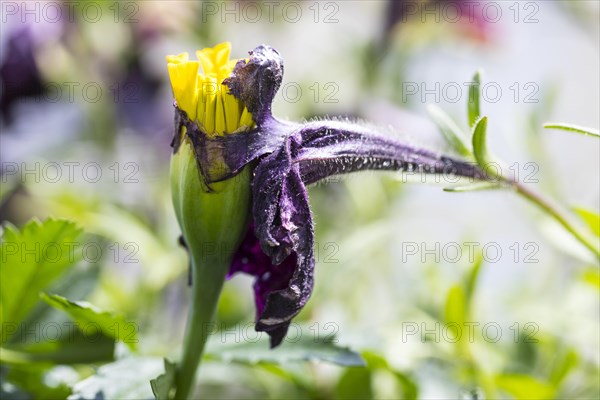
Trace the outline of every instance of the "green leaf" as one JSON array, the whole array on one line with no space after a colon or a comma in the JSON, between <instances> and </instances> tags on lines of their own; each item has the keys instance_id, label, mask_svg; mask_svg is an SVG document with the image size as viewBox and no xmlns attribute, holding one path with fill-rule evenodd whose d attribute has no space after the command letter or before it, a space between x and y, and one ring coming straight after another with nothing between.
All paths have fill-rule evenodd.
<instances>
[{"instance_id":1,"label":"green leaf","mask_svg":"<svg viewBox=\"0 0 600 400\"><path fill-rule=\"evenodd\" d=\"M72 388L73 394L69 396L69 400L107 399L154 399L151 384L148 382L162 372L163 366L162 359L157 357L129 357L112 363L101 366L94 375L86 379L75 384Z\"/></svg>"},{"instance_id":2,"label":"green leaf","mask_svg":"<svg viewBox=\"0 0 600 400\"><path fill-rule=\"evenodd\" d=\"M361 368L353 367L345 370L338 382L336 386L336 399L364 399L366 400L373 399L373 393L371 383L371 371L366 368Z\"/></svg>"},{"instance_id":3,"label":"green leaf","mask_svg":"<svg viewBox=\"0 0 600 400\"><path fill-rule=\"evenodd\" d=\"M365 362L359 354L347 348L336 345L333 337L315 337L311 335L303 335L295 339L291 338L276 349L270 349L267 339L263 335L255 340L241 340L237 337L230 338L226 337L219 338L225 340L209 340L208 347L205 355L206 359L250 365L262 363L279 364L284 365L291 362L306 361L322 361L344 366L364 366Z\"/></svg>"},{"instance_id":4,"label":"green leaf","mask_svg":"<svg viewBox=\"0 0 600 400\"><path fill-rule=\"evenodd\" d=\"M90 295L97 286L99 281L100 263L93 263L95 264L86 265L85 268L73 268L69 270L54 284L46 289L51 289L53 293L57 293L67 298L84 298ZM42 325L57 322L61 324L66 323L71 324L71 319L62 310L58 310L50 306L45 301L39 301L21 324L23 329L36 324ZM21 334L21 338L27 336L18 331L15 335ZM13 336L12 343L17 342Z\"/></svg>"},{"instance_id":5,"label":"green leaf","mask_svg":"<svg viewBox=\"0 0 600 400\"><path fill-rule=\"evenodd\" d=\"M57 295L49 295L41 292L40 297L51 306L57 309L65 312L79 325L81 330L85 332L92 330L99 331L103 334L116 340L120 340L133 350L135 350L138 342L137 335L137 327L134 323L126 322L122 315L99 310L98 308L87 302L80 301L76 302Z\"/></svg>"},{"instance_id":6,"label":"green leaf","mask_svg":"<svg viewBox=\"0 0 600 400\"><path fill-rule=\"evenodd\" d=\"M518 374L507 374L497 376L495 380L498 387L510 394L519 400L548 399L554 398L555 391L552 385L548 384L528 375Z\"/></svg>"},{"instance_id":7,"label":"green leaf","mask_svg":"<svg viewBox=\"0 0 600 400\"><path fill-rule=\"evenodd\" d=\"M484 258L481 252L477 252L475 257L476 257L473 265L467 277L465 291L465 313L468 318L470 313L477 282L483 263Z\"/></svg>"},{"instance_id":8,"label":"green leaf","mask_svg":"<svg viewBox=\"0 0 600 400\"><path fill-rule=\"evenodd\" d=\"M599 130L592 128L586 127L565 123L555 122L547 123L543 125L544 128L549 129L556 129L568 131L600 138L600 134Z\"/></svg>"},{"instance_id":9,"label":"green leaf","mask_svg":"<svg viewBox=\"0 0 600 400\"><path fill-rule=\"evenodd\" d=\"M11 382L6 382L3 375L0 375L0 398L3 400L17 400L30 399L32 395L30 395L20 387L16 385Z\"/></svg>"},{"instance_id":10,"label":"green leaf","mask_svg":"<svg viewBox=\"0 0 600 400\"><path fill-rule=\"evenodd\" d=\"M305 369L300 369L298 370L273 364L262 364L252 367L252 369L257 371L261 369L277 377L283 381L288 382L293 385L298 392L298 397L310 399L315 399L319 397L320 390L313 380L308 376L301 372Z\"/></svg>"},{"instance_id":11,"label":"green leaf","mask_svg":"<svg viewBox=\"0 0 600 400\"><path fill-rule=\"evenodd\" d=\"M22 393L14 399L27 399L32 397L36 399L66 399L71 392L68 384L79 379L78 375L72 367L62 366L57 366L53 368L49 368L44 365L30 365L11 366L6 376L8 382L28 394ZM4 390L0 390L0 398L8 400L11 397L5 397Z\"/></svg>"},{"instance_id":12,"label":"green leaf","mask_svg":"<svg viewBox=\"0 0 600 400\"><path fill-rule=\"evenodd\" d=\"M372 351L367 350L362 352L362 356L370 369L390 369L389 365L386 359L380 355Z\"/></svg>"},{"instance_id":13,"label":"green leaf","mask_svg":"<svg viewBox=\"0 0 600 400\"><path fill-rule=\"evenodd\" d=\"M573 370L579 363L579 359L577 353L572 349L564 352L564 356L559 356L554 368L553 369L551 375L550 380L555 387L558 388L564 380Z\"/></svg>"},{"instance_id":14,"label":"green leaf","mask_svg":"<svg viewBox=\"0 0 600 400\"><path fill-rule=\"evenodd\" d=\"M444 136L449 145L462 156L468 157L472 156L471 151L463 138L463 134L460 129L452 119L440 108L432 104L427 106L427 111Z\"/></svg>"},{"instance_id":15,"label":"green leaf","mask_svg":"<svg viewBox=\"0 0 600 400\"><path fill-rule=\"evenodd\" d=\"M492 167L493 160L488 151L487 146L487 124L488 120L485 116L477 120L473 129L473 135L472 139L475 158L479 166L488 173L489 176L494 176L499 177L498 172L495 168Z\"/></svg>"},{"instance_id":16,"label":"green leaf","mask_svg":"<svg viewBox=\"0 0 600 400\"><path fill-rule=\"evenodd\" d=\"M481 182L482 183L470 184L472 185L462 186L449 187L442 189L446 192L468 192L472 191L493 190L500 189L503 187L500 185L495 183Z\"/></svg>"},{"instance_id":17,"label":"green leaf","mask_svg":"<svg viewBox=\"0 0 600 400\"><path fill-rule=\"evenodd\" d=\"M406 400L414 400L418 399L418 387L416 382L412 378L405 374L395 370L391 370L403 390L403 394L402 398Z\"/></svg>"},{"instance_id":18,"label":"green leaf","mask_svg":"<svg viewBox=\"0 0 600 400\"><path fill-rule=\"evenodd\" d=\"M33 220L27 223L20 231L12 225L8 224L4 226L0 247L0 322L3 328L5 323L18 324L23 320L36 304L39 292L44 289L80 260L81 252L76 250L82 230L72 222L64 220L47 219L43 222ZM2 342L8 340L8 336L2 333Z\"/></svg>"},{"instance_id":19,"label":"green leaf","mask_svg":"<svg viewBox=\"0 0 600 400\"><path fill-rule=\"evenodd\" d=\"M582 207L573 207L574 210L583 221L596 236L600 237L600 214L596 213L593 211L586 209Z\"/></svg>"},{"instance_id":20,"label":"green leaf","mask_svg":"<svg viewBox=\"0 0 600 400\"><path fill-rule=\"evenodd\" d=\"M445 314L445 321L449 323L455 322L462 325L465 321L465 313L464 313L466 302L466 297L465 292L460 285L452 286L448 292L446 299Z\"/></svg>"},{"instance_id":21,"label":"green leaf","mask_svg":"<svg viewBox=\"0 0 600 400\"><path fill-rule=\"evenodd\" d=\"M371 351L366 351L362 353L363 358L366 360L368 368L372 370L381 369L388 371L396 378L396 380L402 389L402 399L411 400L416 400L418 397L418 386L414 380L409 376L390 367L389 364L385 358Z\"/></svg>"},{"instance_id":22,"label":"green leaf","mask_svg":"<svg viewBox=\"0 0 600 400\"><path fill-rule=\"evenodd\" d=\"M595 287L600 290L600 271L598 271L597 267L593 266L584 271L582 275L582 280L587 283Z\"/></svg>"},{"instance_id":23,"label":"green leaf","mask_svg":"<svg viewBox=\"0 0 600 400\"><path fill-rule=\"evenodd\" d=\"M165 360L163 370L163 360L152 357L131 357L104 366L99 369L96 375L76 384L73 388L74 394L69 398L74 400L87 399L93 399L100 394L107 398L138 398L142 399L151 398L154 393L158 399L167 398L174 375L174 365ZM317 360L329 362L345 366L364 366L365 362L359 354L334 344L331 339L301 337L296 343L284 342L281 346L273 350L269 349L268 340L265 338L254 341L239 342L239 338L229 336L230 342L218 340L210 341L204 358L208 360L249 365L260 364L286 364L292 362L311 360Z\"/></svg>"},{"instance_id":24,"label":"green leaf","mask_svg":"<svg viewBox=\"0 0 600 400\"><path fill-rule=\"evenodd\" d=\"M175 381L176 365L165 358L164 361L164 370L166 371L154 379L150 380L152 391L154 395L157 400L167 400L171 399L173 394Z\"/></svg>"},{"instance_id":25,"label":"green leaf","mask_svg":"<svg viewBox=\"0 0 600 400\"><path fill-rule=\"evenodd\" d=\"M469 85L469 94L467 107L468 111L469 125L472 128L479 118L481 114L480 109L480 100L481 92L480 90L482 71L478 70L474 75L472 79L472 84Z\"/></svg>"},{"instance_id":26,"label":"green leaf","mask_svg":"<svg viewBox=\"0 0 600 400\"><path fill-rule=\"evenodd\" d=\"M1 349L0 359L3 363L32 365L32 363L55 364L79 364L111 361L114 359L115 345L115 340L98 332L85 334L72 323L66 324L51 323L41 326L33 333L30 329L27 333L34 342L21 344Z\"/></svg>"},{"instance_id":27,"label":"green leaf","mask_svg":"<svg viewBox=\"0 0 600 400\"><path fill-rule=\"evenodd\" d=\"M456 284L455 286L451 287L447 295L445 307L445 313L444 317L445 321L448 325L448 330L452 331L456 337L459 335L459 329L462 329L466 320L466 298L465 293L462 287Z\"/></svg>"}]
</instances>

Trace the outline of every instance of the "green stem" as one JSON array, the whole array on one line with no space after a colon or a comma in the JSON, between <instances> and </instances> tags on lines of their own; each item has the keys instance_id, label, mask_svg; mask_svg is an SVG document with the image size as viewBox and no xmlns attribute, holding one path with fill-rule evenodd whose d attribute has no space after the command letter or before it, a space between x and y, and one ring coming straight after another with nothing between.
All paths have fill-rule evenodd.
<instances>
[{"instance_id":1,"label":"green stem","mask_svg":"<svg viewBox=\"0 0 600 400\"><path fill-rule=\"evenodd\" d=\"M212 324L219 297L228 271L229 263L219 257L201 256L192 256L192 300L190 305L183 347L182 359L177 369L175 398L184 400L189 399L192 394L195 383L196 372L200 363L208 337L212 330Z\"/></svg>"},{"instance_id":2,"label":"green stem","mask_svg":"<svg viewBox=\"0 0 600 400\"><path fill-rule=\"evenodd\" d=\"M566 215L565 215L554 205L549 201L538 194L532 191L528 188L517 182L504 179L515 189L517 193L535 204L558 222L584 246L588 249L595 255L597 259L600 259L600 250L597 245L591 242L588 237L576 228Z\"/></svg>"}]
</instances>

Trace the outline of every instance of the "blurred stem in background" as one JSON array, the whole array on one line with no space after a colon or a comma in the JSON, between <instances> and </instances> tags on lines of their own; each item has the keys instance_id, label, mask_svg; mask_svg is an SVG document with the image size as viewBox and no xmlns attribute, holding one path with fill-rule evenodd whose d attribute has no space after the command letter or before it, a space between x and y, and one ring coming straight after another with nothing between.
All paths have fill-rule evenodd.
<instances>
[{"instance_id":1,"label":"blurred stem in background","mask_svg":"<svg viewBox=\"0 0 600 400\"><path fill-rule=\"evenodd\" d=\"M517 193L538 206L540 208L560 224L577 240L594 254L599 261L600 259L600 250L596 244L592 243L591 239L576 227L574 225L567 216L562 213L557 207L548 200L544 198L540 195L532 191L521 183L512 181L511 183Z\"/></svg>"}]
</instances>

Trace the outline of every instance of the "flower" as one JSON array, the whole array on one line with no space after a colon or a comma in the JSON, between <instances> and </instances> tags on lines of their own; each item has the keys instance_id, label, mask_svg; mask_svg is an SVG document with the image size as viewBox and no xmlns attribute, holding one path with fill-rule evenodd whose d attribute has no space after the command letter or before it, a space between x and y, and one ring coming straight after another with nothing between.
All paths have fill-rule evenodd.
<instances>
[{"instance_id":1,"label":"flower","mask_svg":"<svg viewBox=\"0 0 600 400\"><path fill-rule=\"evenodd\" d=\"M176 101L175 134L173 146L176 153L183 136L190 141L206 188L234 181L237 189L246 184L251 192L251 222L244 226L245 236L230 256L229 277L239 271L255 276L254 291L257 310L256 329L270 334L272 348L281 343L293 318L300 312L310 297L313 288L314 254L314 229L306 186L333 175L365 170L419 170L425 173L448 173L485 180L485 173L475 166L379 133L372 128L348 120L323 120L298 123L279 120L271 114L271 105L283 78L283 60L276 50L264 44L249 52L250 58L238 60L230 71L231 62L226 61L229 54L229 44L221 44L211 50L205 49L197 54L206 75L198 75L198 62L189 61L186 54L168 57L171 80ZM217 83L216 107L213 116L209 111L212 100L204 100L199 89L200 82ZM221 216L221 223L238 232L239 217L226 221L224 214L233 210L212 209ZM230 112L241 119L238 127L229 130L228 118ZM190 240L184 230L184 236L191 249L206 239L198 236ZM198 221L188 222L180 220L180 224L189 225ZM236 179L245 174L251 178ZM200 202L197 198L194 203L200 208ZM236 115L233 110L242 110ZM251 122L244 117L251 116Z\"/></svg>"},{"instance_id":2,"label":"flower","mask_svg":"<svg viewBox=\"0 0 600 400\"><path fill-rule=\"evenodd\" d=\"M250 168L236 172L236 179L225 180L219 178L230 175L225 161L226 149L211 146L211 139L228 134L246 134L254 125L251 114L243 104L229 93L223 82L231 73L237 60L229 60L230 43L223 43L215 47L201 50L196 53L198 60L190 60L187 52L166 58L177 111L175 118L176 130L172 144L174 152L171 162L171 188L175 211L183 236L183 241L189 248L192 258L192 274L202 276L201 268L208 264L225 265L225 274L229 266L231 255L237 248L245 232L249 213L250 195Z\"/></svg>"},{"instance_id":3,"label":"flower","mask_svg":"<svg viewBox=\"0 0 600 400\"><path fill-rule=\"evenodd\" d=\"M2 46L6 49L3 53L4 55L0 61L0 77L3 83L2 88L2 94L0 97L0 113L8 126L13 121L14 117L13 112L13 105L17 103L21 98L32 96L39 96L45 92L44 82L39 70L35 55L36 43L34 35L28 27L21 27L17 29L7 29L11 25L7 25L4 32L4 36L2 40Z\"/></svg>"}]
</instances>

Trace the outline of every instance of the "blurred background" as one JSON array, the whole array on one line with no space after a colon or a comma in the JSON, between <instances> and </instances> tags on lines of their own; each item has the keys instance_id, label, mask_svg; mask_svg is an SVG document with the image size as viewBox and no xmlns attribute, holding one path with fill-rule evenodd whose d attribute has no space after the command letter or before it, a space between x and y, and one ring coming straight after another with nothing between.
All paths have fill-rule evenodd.
<instances>
[{"instance_id":1,"label":"blurred background","mask_svg":"<svg viewBox=\"0 0 600 400\"><path fill-rule=\"evenodd\" d=\"M179 232L171 207L168 181L174 107L164 57L231 41L236 59L263 42L277 48L285 62L284 83L275 100L274 113L281 118L300 120L330 116L346 116L368 121L393 135L453 154L427 113L427 103L441 107L466 131L468 86L476 69L483 69L483 113L489 116L489 148L518 179L564 206L600 213L600 144L593 138L543 129L543 122L556 120L597 128L600 124L599 2L591 1L326 1L264 2L236 1L1 2L1 191L0 220L20 226L32 218L60 217L75 221L101 250L99 256L85 256L68 283L53 292L121 313L136 324L139 354L156 356L177 355L186 317L187 258L177 243ZM211 398L425 398L600 398L600 289L597 261L529 203L508 191L445 193L448 181L421 183L401 174L365 172L309 188L317 238L316 285L311 301L295 321L302 335L335 335L337 342L362 353L368 366L345 368L324 363L295 363L276 366L203 363L200 375L202 393ZM251 278L237 275L225 285L215 326L243 340L244 328L255 318ZM16 379L17 385L37 398L91 374L78 366L43 365L34 377ZM53 391L53 396L67 396L70 390Z\"/></svg>"}]
</instances>

